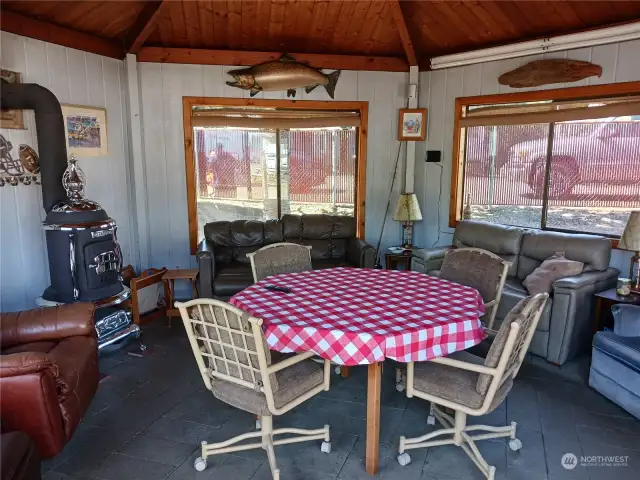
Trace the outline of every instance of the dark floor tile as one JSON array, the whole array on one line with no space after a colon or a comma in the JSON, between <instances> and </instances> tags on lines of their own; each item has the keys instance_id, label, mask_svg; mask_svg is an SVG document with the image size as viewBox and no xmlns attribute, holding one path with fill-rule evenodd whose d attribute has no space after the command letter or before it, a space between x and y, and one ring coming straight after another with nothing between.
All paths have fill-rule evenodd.
<instances>
[{"instance_id":1,"label":"dark floor tile","mask_svg":"<svg viewBox=\"0 0 640 480\"><path fill-rule=\"evenodd\" d=\"M112 454L94 469L89 474L90 476L106 480L152 480L163 479L172 472L175 468L174 466L130 457L118 454Z\"/></svg>"},{"instance_id":2,"label":"dark floor tile","mask_svg":"<svg viewBox=\"0 0 640 480\"><path fill-rule=\"evenodd\" d=\"M567 468L567 462L562 459L568 454L573 454L578 459L583 455L582 446L578 440L558 437L546 437L543 432L543 437L548 476L558 479L579 479L588 478L588 472L586 468L580 465L578 461L575 462L576 468Z\"/></svg>"},{"instance_id":3,"label":"dark floor tile","mask_svg":"<svg viewBox=\"0 0 640 480\"><path fill-rule=\"evenodd\" d=\"M628 448L587 444L583 446L584 458L591 480L608 480L612 479L621 480L635 480L638 478L640 469L640 452Z\"/></svg>"},{"instance_id":4,"label":"dark floor tile","mask_svg":"<svg viewBox=\"0 0 640 480\"><path fill-rule=\"evenodd\" d=\"M207 468L201 472L196 471L193 465L194 460L201 455L199 453L194 453L166 479L169 480L249 480L258 470L262 464L262 462L229 454L217 455L208 457L207 462Z\"/></svg>"},{"instance_id":5,"label":"dark floor tile","mask_svg":"<svg viewBox=\"0 0 640 480\"><path fill-rule=\"evenodd\" d=\"M461 448L453 445L445 445L443 446L432 447L428 449L426 461L424 467L424 472L438 472L459 478L480 480L486 478L473 462ZM495 467L498 474L506 471L506 446L504 442L500 441L492 441L486 440L475 443L488 464Z\"/></svg>"},{"instance_id":6,"label":"dark floor tile","mask_svg":"<svg viewBox=\"0 0 640 480\"><path fill-rule=\"evenodd\" d=\"M117 453L145 460L178 466L197 449L200 445L177 442L171 440L140 434L134 437L118 449Z\"/></svg>"},{"instance_id":7,"label":"dark floor tile","mask_svg":"<svg viewBox=\"0 0 640 480\"><path fill-rule=\"evenodd\" d=\"M226 404L215 398L210 391L200 391L194 393L177 405L165 413L164 416L177 420L194 422L213 426L217 427L225 423L237 410L237 409Z\"/></svg>"},{"instance_id":8,"label":"dark floor tile","mask_svg":"<svg viewBox=\"0 0 640 480\"><path fill-rule=\"evenodd\" d=\"M43 475L41 480L84 480L90 478L88 477L73 476L60 472L54 470L50 470L50 471Z\"/></svg>"},{"instance_id":9,"label":"dark floor tile","mask_svg":"<svg viewBox=\"0 0 640 480\"><path fill-rule=\"evenodd\" d=\"M311 469L307 470L279 466L280 474L280 478L288 480L336 480L337 476ZM265 462L251 478L251 480L272 480L272 474L268 462Z\"/></svg>"},{"instance_id":10,"label":"dark floor tile","mask_svg":"<svg viewBox=\"0 0 640 480\"><path fill-rule=\"evenodd\" d=\"M512 471L532 471L538 474L546 473L546 465L544 443L542 433L535 430L529 430L522 428L518 428L516 432L516 436L522 443L522 448L518 451L513 451L507 447L507 467L515 470ZM508 438L504 440L508 443Z\"/></svg>"},{"instance_id":11,"label":"dark floor tile","mask_svg":"<svg viewBox=\"0 0 640 480\"><path fill-rule=\"evenodd\" d=\"M412 460L410 464L403 467L397 462L398 448L398 444L381 443L379 457L380 458L379 471L376 477L386 479L419 480L427 453L426 449L417 449L409 452ZM372 477L366 473L365 466L366 440L363 437L358 439L341 470L338 476L340 480L366 480Z\"/></svg>"},{"instance_id":12,"label":"dark floor tile","mask_svg":"<svg viewBox=\"0 0 640 480\"><path fill-rule=\"evenodd\" d=\"M215 431L215 427L198 423L176 420L164 417L161 417L146 428L142 433L153 436L189 444L199 444L211 437L211 432Z\"/></svg>"},{"instance_id":13,"label":"dark floor tile","mask_svg":"<svg viewBox=\"0 0 640 480\"><path fill-rule=\"evenodd\" d=\"M596 445L621 447L640 452L640 432L633 434L618 430L614 430L578 425L577 428L579 438L582 445Z\"/></svg>"}]
</instances>

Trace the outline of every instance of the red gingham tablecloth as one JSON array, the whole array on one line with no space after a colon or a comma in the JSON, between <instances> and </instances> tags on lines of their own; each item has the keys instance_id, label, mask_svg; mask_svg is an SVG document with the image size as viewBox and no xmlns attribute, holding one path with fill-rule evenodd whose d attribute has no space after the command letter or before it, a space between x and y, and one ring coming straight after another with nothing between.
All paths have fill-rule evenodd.
<instances>
[{"instance_id":1,"label":"red gingham tablecloth","mask_svg":"<svg viewBox=\"0 0 640 480\"><path fill-rule=\"evenodd\" d=\"M384 361L385 357L402 362L423 361L469 348L482 340L484 332L479 318L484 312L483 301L478 291L472 288L417 272L342 267L288 274L276 275L263 280L234 295L230 300L231 304L264 320L265 334L269 348L282 352L294 352L313 351L321 357L342 365L358 365ZM289 287L293 292L288 293L266 290L265 285Z\"/></svg>"}]
</instances>

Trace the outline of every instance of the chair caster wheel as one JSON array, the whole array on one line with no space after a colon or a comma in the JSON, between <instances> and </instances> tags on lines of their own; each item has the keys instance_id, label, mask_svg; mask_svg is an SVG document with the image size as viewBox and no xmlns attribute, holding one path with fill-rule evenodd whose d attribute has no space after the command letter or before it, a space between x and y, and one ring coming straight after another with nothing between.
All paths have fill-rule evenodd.
<instances>
[{"instance_id":1,"label":"chair caster wheel","mask_svg":"<svg viewBox=\"0 0 640 480\"><path fill-rule=\"evenodd\" d=\"M522 447L523 445L521 441L517 438L513 439L510 439L508 443L510 450L514 451L519 451Z\"/></svg>"},{"instance_id":2,"label":"chair caster wheel","mask_svg":"<svg viewBox=\"0 0 640 480\"><path fill-rule=\"evenodd\" d=\"M407 452L400 454L396 457L398 462L401 466L405 466L411 463L411 458Z\"/></svg>"},{"instance_id":3,"label":"chair caster wheel","mask_svg":"<svg viewBox=\"0 0 640 480\"><path fill-rule=\"evenodd\" d=\"M434 420L436 420L434 415L429 415L427 419L427 424L432 426L435 425L436 421Z\"/></svg>"},{"instance_id":4,"label":"chair caster wheel","mask_svg":"<svg viewBox=\"0 0 640 480\"><path fill-rule=\"evenodd\" d=\"M341 368L340 366L336 366L334 369L334 372L339 375L341 374Z\"/></svg>"},{"instance_id":5,"label":"chair caster wheel","mask_svg":"<svg viewBox=\"0 0 640 480\"><path fill-rule=\"evenodd\" d=\"M328 453L327 454L331 452L331 442L329 442L323 441L321 445L321 452L326 453Z\"/></svg>"},{"instance_id":6,"label":"chair caster wheel","mask_svg":"<svg viewBox=\"0 0 640 480\"><path fill-rule=\"evenodd\" d=\"M399 392L403 392L405 390L405 386L403 382L398 382L396 385L396 390Z\"/></svg>"},{"instance_id":7,"label":"chair caster wheel","mask_svg":"<svg viewBox=\"0 0 640 480\"><path fill-rule=\"evenodd\" d=\"M260 419L256 419L255 424L256 431L257 430L261 430L261 423Z\"/></svg>"},{"instance_id":8,"label":"chair caster wheel","mask_svg":"<svg viewBox=\"0 0 640 480\"><path fill-rule=\"evenodd\" d=\"M205 470L207 466L207 461L201 457L198 457L194 462L194 467L197 471L201 472Z\"/></svg>"}]
</instances>

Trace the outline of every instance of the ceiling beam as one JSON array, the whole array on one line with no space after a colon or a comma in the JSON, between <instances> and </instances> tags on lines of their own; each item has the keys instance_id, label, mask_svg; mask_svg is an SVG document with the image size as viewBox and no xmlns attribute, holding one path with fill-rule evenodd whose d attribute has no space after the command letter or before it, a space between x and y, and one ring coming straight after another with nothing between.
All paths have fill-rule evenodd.
<instances>
[{"instance_id":1,"label":"ceiling beam","mask_svg":"<svg viewBox=\"0 0 640 480\"><path fill-rule=\"evenodd\" d=\"M0 17L0 30L64 46L105 56L121 59L125 56L123 47L116 42L110 41L100 37L63 27L20 14L3 8Z\"/></svg>"},{"instance_id":2,"label":"ceiling beam","mask_svg":"<svg viewBox=\"0 0 640 480\"><path fill-rule=\"evenodd\" d=\"M148 2L136 19L133 25L126 35L124 41L124 48L127 53L137 54L140 49L146 40L156 27L160 16L161 8L165 2L164 0Z\"/></svg>"},{"instance_id":3,"label":"ceiling beam","mask_svg":"<svg viewBox=\"0 0 640 480\"><path fill-rule=\"evenodd\" d=\"M404 51L410 66L418 65L418 61L414 47L404 19L399 0L390 0L389 5L393 13L394 21L401 39Z\"/></svg>"},{"instance_id":4,"label":"ceiling beam","mask_svg":"<svg viewBox=\"0 0 640 480\"><path fill-rule=\"evenodd\" d=\"M282 56L282 52L263 52L177 48L153 47L142 47L137 55L138 62L168 63L247 66L278 59ZM407 72L409 65L405 59L394 57L386 57L343 55L290 53L298 62L307 62L317 68L348 70L387 71Z\"/></svg>"}]
</instances>

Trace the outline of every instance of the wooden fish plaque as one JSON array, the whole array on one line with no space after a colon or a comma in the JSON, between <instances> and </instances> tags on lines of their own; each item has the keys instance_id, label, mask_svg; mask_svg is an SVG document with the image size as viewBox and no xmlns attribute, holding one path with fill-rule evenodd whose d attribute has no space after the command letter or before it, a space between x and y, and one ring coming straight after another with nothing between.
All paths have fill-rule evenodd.
<instances>
[{"instance_id":1,"label":"wooden fish plaque","mask_svg":"<svg viewBox=\"0 0 640 480\"><path fill-rule=\"evenodd\" d=\"M602 67L588 62L575 60L561 59L546 59L533 61L516 69L501 75L498 80L499 84L517 88L536 87L549 84L575 82L592 76L596 76L600 77L602 73Z\"/></svg>"}]
</instances>

